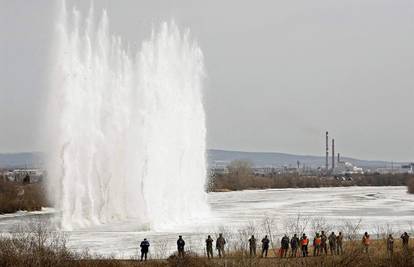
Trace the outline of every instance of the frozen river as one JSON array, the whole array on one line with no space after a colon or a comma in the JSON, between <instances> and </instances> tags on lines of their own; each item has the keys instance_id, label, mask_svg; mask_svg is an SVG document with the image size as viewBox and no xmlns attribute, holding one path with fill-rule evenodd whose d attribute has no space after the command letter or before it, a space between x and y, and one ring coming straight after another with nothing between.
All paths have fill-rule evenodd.
<instances>
[{"instance_id":1,"label":"frozen river","mask_svg":"<svg viewBox=\"0 0 414 267\"><path fill-rule=\"evenodd\" d=\"M122 258L128 258L137 254L138 242L145 237L152 243L151 252L153 257L164 257L173 249L178 234L182 234L186 241L188 247L198 251L202 248L206 234L210 234L214 236L219 232L223 232L229 236L229 245L231 246L231 236L241 230L247 230L249 226L254 225L258 235L264 228L264 221L268 221L273 235L278 236L286 232L290 233L293 227L291 222L300 215L302 224L307 224L307 231L312 232L316 222L323 225L327 228L337 231L349 222L355 223L361 221L361 231L377 232L390 229L396 233L403 231L411 231L414 226L414 195L406 194L406 187L351 187L347 188L291 189L258 190L218 193L209 193L208 199L211 210L210 219L197 220L184 225L166 225L164 231L144 231L137 226L136 222L128 221L92 227L78 231L68 232L69 239L68 246L73 249L80 250L88 248L90 252ZM38 217L49 218L53 221L53 212L46 212L39 214L24 214L20 216L0 216L0 228L2 232L12 231L20 224L25 223L32 218Z\"/></svg>"}]
</instances>

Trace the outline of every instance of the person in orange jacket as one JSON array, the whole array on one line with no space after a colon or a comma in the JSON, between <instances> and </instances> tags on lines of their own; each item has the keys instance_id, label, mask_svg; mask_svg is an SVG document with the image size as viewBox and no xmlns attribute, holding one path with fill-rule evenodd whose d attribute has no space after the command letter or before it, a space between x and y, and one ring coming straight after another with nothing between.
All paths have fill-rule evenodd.
<instances>
[{"instance_id":1,"label":"person in orange jacket","mask_svg":"<svg viewBox=\"0 0 414 267\"><path fill-rule=\"evenodd\" d=\"M314 237L313 244L313 256L318 256L320 255L321 245L321 238L319 234L320 233L316 233L316 236Z\"/></svg>"},{"instance_id":2,"label":"person in orange jacket","mask_svg":"<svg viewBox=\"0 0 414 267\"><path fill-rule=\"evenodd\" d=\"M371 243L369 234L366 231L365 234L364 234L362 239L362 243L364 250L365 253L368 253L370 244Z\"/></svg>"},{"instance_id":3,"label":"person in orange jacket","mask_svg":"<svg viewBox=\"0 0 414 267\"><path fill-rule=\"evenodd\" d=\"M308 255L308 248L309 240L305 234L303 234L302 238L300 240L301 248L303 257L307 257Z\"/></svg>"}]
</instances>

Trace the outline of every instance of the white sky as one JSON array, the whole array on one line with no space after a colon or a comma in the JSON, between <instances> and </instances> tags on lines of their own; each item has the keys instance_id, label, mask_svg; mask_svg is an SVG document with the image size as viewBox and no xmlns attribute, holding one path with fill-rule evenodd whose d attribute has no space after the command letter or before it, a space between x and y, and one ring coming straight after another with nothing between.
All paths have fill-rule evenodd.
<instances>
[{"instance_id":1,"label":"white sky","mask_svg":"<svg viewBox=\"0 0 414 267\"><path fill-rule=\"evenodd\" d=\"M190 28L205 54L208 77L205 87L205 102L207 117L208 147L248 151L268 151L324 155L324 132L327 128L336 138L337 150L344 155L368 159L414 161L414 104L414 1L408 0L303 0L267 1L213 0L137 1L133 0L111 1L95 1L95 9L107 8L112 32L121 36L132 45L138 47L143 39L148 37L152 26L164 20L175 19L180 26ZM21 0L0 0L0 152L9 152L41 150L38 134L43 114L48 83L47 69L55 14L54 0L25 1ZM68 5L76 4L85 14L89 6L89 1L68 1Z\"/></svg>"}]
</instances>

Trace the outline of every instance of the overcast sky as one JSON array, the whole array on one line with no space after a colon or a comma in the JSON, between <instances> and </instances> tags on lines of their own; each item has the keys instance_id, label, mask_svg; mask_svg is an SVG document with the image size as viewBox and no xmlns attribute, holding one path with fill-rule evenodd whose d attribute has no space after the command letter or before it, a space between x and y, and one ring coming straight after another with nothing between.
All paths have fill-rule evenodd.
<instances>
[{"instance_id":1,"label":"overcast sky","mask_svg":"<svg viewBox=\"0 0 414 267\"><path fill-rule=\"evenodd\" d=\"M95 9L107 8L112 33L120 35L133 46L139 47L142 40L148 37L152 27L161 21L174 19L181 27L189 27L203 50L208 77L205 84L205 99L209 148L249 151L267 151L324 155L324 131L328 129L336 139L337 149L343 155L369 159L414 161L414 0L285 0L251 1L229 0L213 0L139 1L133 0L101 1L95 0ZM0 0L0 152L10 152L42 150L38 137L49 82L47 72L54 23L57 10L53 0L26 1L22 0ZM68 1L68 6L76 5L85 14L89 6L88 1Z\"/></svg>"}]
</instances>

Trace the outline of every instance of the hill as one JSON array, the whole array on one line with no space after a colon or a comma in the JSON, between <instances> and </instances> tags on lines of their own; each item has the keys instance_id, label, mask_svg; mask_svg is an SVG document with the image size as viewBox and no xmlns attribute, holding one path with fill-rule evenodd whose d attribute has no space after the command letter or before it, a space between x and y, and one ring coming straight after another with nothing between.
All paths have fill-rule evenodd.
<instances>
[{"instance_id":1,"label":"hill","mask_svg":"<svg viewBox=\"0 0 414 267\"><path fill-rule=\"evenodd\" d=\"M302 165L304 164L309 167L316 168L325 164L325 157L321 156L305 155L300 155L272 152L252 152L234 151L210 149L207 153L208 162L209 166L224 166L234 160L247 160L252 162L254 166L259 167L273 166L277 167L284 166L296 166L298 160ZM0 154L0 168L38 167L42 167L45 161L44 156L41 152L26 152L24 153L14 153ZM349 162L356 166L368 168L377 168L389 166L389 162L373 160L364 160L347 157L342 158L342 160ZM395 163L396 166L403 163Z\"/></svg>"},{"instance_id":2,"label":"hill","mask_svg":"<svg viewBox=\"0 0 414 267\"><path fill-rule=\"evenodd\" d=\"M208 162L209 166L223 166L234 160L247 160L253 163L254 167L260 167L273 166L277 167L282 166L296 166L298 160L302 164L315 168L325 165L325 157L321 156L304 155L300 155L271 152L252 152L232 151L212 149L208 151ZM362 160L348 157L344 157L340 159L349 162L356 166L367 168L377 168L389 166L389 162L373 160ZM328 162L331 164L331 157ZM397 165L403 163L394 163Z\"/></svg>"},{"instance_id":3,"label":"hill","mask_svg":"<svg viewBox=\"0 0 414 267\"><path fill-rule=\"evenodd\" d=\"M44 156L42 153L38 152L26 152L22 153L10 153L0 154L0 168L27 168L42 167L44 163Z\"/></svg>"}]
</instances>

